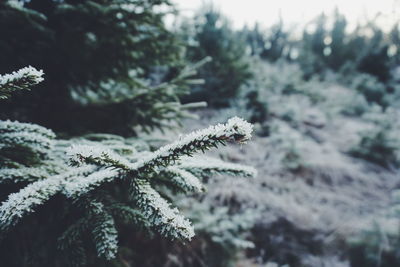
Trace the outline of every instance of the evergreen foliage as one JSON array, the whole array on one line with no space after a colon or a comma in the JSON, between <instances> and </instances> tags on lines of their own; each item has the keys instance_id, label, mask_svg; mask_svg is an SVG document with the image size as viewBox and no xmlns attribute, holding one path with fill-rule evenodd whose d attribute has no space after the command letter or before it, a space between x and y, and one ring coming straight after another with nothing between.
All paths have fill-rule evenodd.
<instances>
[{"instance_id":1,"label":"evergreen foliage","mask_svg":"<svg viewBox=\"0 0 400 267\"><path fill-rule=\"evenodd\" d=\"M46 74L46 81L40 84L37 89L28 94L17 94L13 99L3 103L0 110L3 118L31 121L58 131L77 134L93 131L132 135L142 128L149 131L155 128L162 128L176 124L180 119L189 116L185 106L181 105L178 98L190 92L188 85L199 82L190 78L196 73L194 69L184 64L183 47L175 34L166 29L163 20L165 14L172 12L173 8L168 0L155 1L141 0L108 1L98 0L83 1L67 0L40 0L22 1L9 0L0 2L0 33L3 37L0 43L0 73L9 72L30 64L40 67Z\"/></svg>"},{"instance_id":2,"label":"evergreen foliage","mask_svg":"<svg viewBox=\"0 0 400 267\"><path fill-rule=\"evenodd\" d=\"M335 266L397 266L399 262L398 201L398 171L400 164L398 107L400 92L399 53L400 49L399 26L395 24L389 34L370 21L350 32L346 18L337 10L330 16L322 15L307 24L300 39L280 21L268 28L256 27L235 31L223 15L211 7L203 9L192 22L187 20L178 33L168 30L163 22L165 15L175 11L171 0L7 0L0 3L0 72L13 72L0 76L0 237L0 259L3 266L176 266L224 266L262 264L268 266L317 266L324 264ZM178 137L170 145L145 134L179 125L182 118L194 116L187 110L205 105L201 103L181 104L180 101L207 100L215 107L231 105L226 109L199 111L206 122L228 120L222 123ZM251 136L253 126L239 117L227 118L238 114L256 124L257 144L239 150L231 147L218 152L220 158L257 165L264 175L250 183L245 179L232 179L226 176L254 177L257 173L254 168L199 154L229 143L245 143ZM255 256L257 263L237 262L238 255ZM194 79L197 71L205 81ZM366 224L376 219L372 228ZM388 191L395 193L389 201ZM220 179L209 179L218 174Z\"/></svg>"},{"instance_id":3,"label":"evergreen foliage","mask_svg":"<svg viewBox=\"0 0 400 267\"><path fill-rule=\"evenodd\" d=\"M252 56L257 56L265 60L273 62L277 61L277 60L286 58L290 60L291 58L290 52L293 45L289 39L289 32L284 29L284 25L281 19L267 30L269 31L263 31L260 26L261 25L256 24L253 29L244 28L241 34L245 35L245 38L247 45L250 49Z\"/></svg>"},{"instance_id":4,"label":"evergreen foliage","mask_svg":"<svg viewBox=\"0 0 400 267\"><path fill-rule=\"evenodd\" d=\"M90 265L100 261L94 255L101 259L110 260L115 259L118 252L119 225L123 222L154 230L164 237L181 240L190 240L194 235L193 225L163 196L161 184L189 193L193 191L198 192L203 191L202 177L215 173L224 173L233 175L256 176L255 170L249 167L212 160L194 160L190 157L196 152L208 150L230 142L244 143L251 138L252 124L234 116L225 124L220 124L201 130L193 132L168 145L164 146L153 152L147 151L138 151L134 141L111 135L91 135L86 138L63 140L57 140L52 131L34 124L6 121L0 121L0 154L2 161L0 194L2 202L0 206L0 219L2 258L7 254L5 265L10 266L64 266L68 263L74 266L82 266L86 263ZM37 227L35 232L28 235L27 242L35 246L24 249L25 245L19 242L11 242L31 229ZM6 83L0 89L6 91L26 77L14 73L14 84ZM32 85L38 82L38 78L29 80ZM42 234L46 229L53 229L48 234ZM171 183L162 183L163 180Z\"/></svg>"},{"instance_id":5,"label":"evergreen foliage","mask_svg":"<svg viewBox=\"0 0 400 267\"><path fill-rule=\"evenodd\" d=\"M192 94L188 98L189 100L206 101L213 106L227 106L232 98L237 96L240 86L246 82L251 76L251 71L245 59L245 43L237 32L230 27L227 19L219 12L212 7L206 7L197 17L198 19L192 24L186 25L186 32L184 32L183 37L188 42L187 56L190 61L195 62L207 57L212 59L210 63L199 69L199 74L205 81L204 85L196 87L192 90Z\"/></svg>"},{"instance_id":6,"label":"evergreen foliage","mask_svg":"<svg viewBox=\"0 0 400 267\"><path fill-rule=\"evenodd\" d=\"M11 93L18 90L29 89L29 87L38 83L44 79L42 78L43 72L39 71L34 68L29 66L11 74L8 74L0 76L0 89L1 93L0 98L5 99L9 97Z\"/></svg>"}]
</instances>

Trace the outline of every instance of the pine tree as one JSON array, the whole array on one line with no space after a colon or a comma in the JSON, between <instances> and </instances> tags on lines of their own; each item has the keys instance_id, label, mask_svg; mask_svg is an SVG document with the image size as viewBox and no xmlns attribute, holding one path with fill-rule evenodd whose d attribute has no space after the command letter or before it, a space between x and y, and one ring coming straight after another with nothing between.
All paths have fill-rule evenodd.
<instances>
[{"instance_id":1,"label":"pine tree","mask_svg":"<svg viewBox=\"0 0 400 267\"><path fill-rule=\"evenodd\" d=\"M190 241L194 234L193 226L163 195L164 187L187 193L203 191L202 177L215 173L223 173L251 177L256 175L256 171L250 167L213 160L196 159L193 155L230 142L244 143L251 138L252 125L242 119L235 117L224 123L193 132L168 145L163 146L155 151L149 151L142 140L106 134L94 134L67 140L57 139L52 131L34 124L11 121L0 121L0 157L1 161L0 180L0 226L1 232L0 257L4 266L90 266L112 260L117 262L118 242L124 224L154 232L166 238ZM1 77L0 93L6 95L15 90L27 88L42 81L43 72L30 67Z\"/></svg>"},{"instance_id":2,"label":"pine tree","mask_svg":"<svg viewBox=\"0 0 400 267\"><path fill-rule=\"evenodd\" d=\"M207 63L204 67L199 69L199 74L205 81L204 85L195 87L188 99L198 101L205 101L213 106L225 106L229 105L229 101L238 95L239 87L247 81L251 76L251 71L245 59L245 42L238 33L231 28L226 18L212 7L207 7L204 12L197 15L198 19L193 26L193 32L188 32L186 38L192 41L193 45L189 45L187 49L187 54L189 61L195 62L207 57L211 58L211 62Z\"/></svg>"},{"instance_id":3,"label":"pine tree","mask_svg":"<svg viewBox=\"0 0 400 267\"><path fill-rule=\"evenodd\" d=\"M190 84L199 82L192 78L196 70L184 63L183 45L174 34L165 27L163 20L165 15L173 11L173 7L168 0L34 0L27 1L16 0L0 1L0 73L7 73L30 64L42 69L46 72L46 80L33 91L28 94L15 94L14 98L3 103L0 109L2 118L30 121L69 134L79 134L94 131L121 134L130 137L143 129L150 130L176 124L179 120L188 116L187 106L181 104L179 98L188 93Z\"/></svg>"}]
</instances>

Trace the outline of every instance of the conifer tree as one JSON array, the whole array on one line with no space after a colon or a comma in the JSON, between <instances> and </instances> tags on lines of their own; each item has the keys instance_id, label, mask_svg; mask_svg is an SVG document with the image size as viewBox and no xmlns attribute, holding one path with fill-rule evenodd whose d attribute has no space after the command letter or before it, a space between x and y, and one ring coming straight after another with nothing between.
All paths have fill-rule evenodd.
<instances>
[{"instance_id":1,"label":"conifer tree","mask_svg":"<svg viewBox=\"0 0 400 267\"><path fill-rule=\"evenodd\" d=\"M248 64L245 59L245 43L239 34L230 27L226 17L212 7L206 7L204 11L197 16L199 18L193 26L193 32L188 32L186 38L190 39L193 45L189 45L187 49L188 60L196 62L207 57L211 57L211 62L207 63L204 67L199 69L199 74L205 81L204 85L195 87L188 99L198 101L205 101L213 106L225 106L229 105L229 100L237 96L240 86L246 82L251 76L251 72Z\"/></svg>"},{"instance_id":2,"label":"conifer tree","mask_svg":"<svg viewBox=\"0 0 400 267\"><path fill-rule=\"evenodd\" d=\"M246 42L251 51L251 55L259 56L262 59L274 62L280 59L285 58L290 59L290 49L292 45L288 38L290 33L284 29L284 25L282 19L281 19L265 31L261 30L258 24L255 25L253 29L248 29L245 27L241 33L245 36Z\"/></svg>"},{"instance_id":3,"label":"conifer tree","mask_svg":"<svg viewBox=\"0 0 400 267\"><path fill-rule=\"evenodd\" d=\"M183 46L174 33L168 30L162 21L166 13L173 12L173 7L168 0L32 0L28 1L16 0L0 1L0 73L7 73L31 64L46 71L46 80L33 91L28 94L15 94L14 98L4 102L0 108L2 119L8 118L33 122L69 134L78 134L93 131L122 134L126 136L135 135L139 129L151 130L176 123L176 119L188 117L187 107L180 103L179 98L189 92L189 85L198 81L191 78L195 70L184 63Z\"/></svg>"},{"instance_id":4,"label":"conifer tree","mask_svg":"<svg viewBox=\"0 0 400 267\"><path fill-rule=\"evenodd\" d=\"M252 125L242 119L235 117L224 123L193 132L170 144L153 151L146 150L141 140L106 134L95 134L67 140L57 139L52 131L38 125L13 121L0 121L0 157L1 161L0 178L0 258L5 266L91 266L112 260L116 263L122 226L126 224L157 233L165 238L189 241L195 235L192 225L162 194L166 187L183 192L201 192L205 189L200 179L213 173L223 173L251 177L256 175L256 171L250 167L210 159L204 160L196 159L193 155L230 142L244 143L251 138ZM0 95L6 95L13 91L27 88L42 81L43 72L30 67L0 77Z\"/></svg>"}]
</instances>

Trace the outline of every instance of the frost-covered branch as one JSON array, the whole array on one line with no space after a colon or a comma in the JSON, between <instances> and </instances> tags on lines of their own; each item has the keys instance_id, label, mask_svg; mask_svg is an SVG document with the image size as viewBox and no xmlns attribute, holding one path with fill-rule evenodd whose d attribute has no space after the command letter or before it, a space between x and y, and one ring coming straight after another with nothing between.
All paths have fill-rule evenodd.
<instances>
[{"instance_id":1,"label":"frost-covered branch","mask_svg":"<svg viewBox=\"0 0 400 267\"><path fill-rule=\"evenodd\" d=\"M166 168L166 169L162 171L162 174L166 174L165 175L169 181L182 190L186 192L188 191L191 192L201 192L205 190L205 189L200 180L190 172L186 171L175 166L171 166Z\"/></svg>"},{"instance_id":2,"label":"frost-covered branch","mask_svg":"<svg viewBox=\"0 0 400 267\"><path fill-rule=\"evenodd\" d=\"M59 190L59 186L61 181L60 177L55 177L52 179L48 179L35 182L30 184L21 190L17 193L10 194L7 199L0 207L0 220L1 224L0 229L4 231L18 223L20 219L28 213L33 212L33 208L42 204L56 194Z\"/></svg>"},{"instance_id":3,"label":"frost-covered branch","mask_svg":"<svg viewBox=\"0 0 400 267\"><path fill-rule=\"evenodd\" d=\"M30 168L12 169L5 169L0 171L0 176L5 181L18 181L33 182L17 193L9 195L8 199L0 205L0 229L5 230L18 223L21 218L28 214L33 212L36 207L43 204L56 194L62 194L76 203L81 203L88 214L88 218L84 223L91 228L97 249L98 255L109 259L114 258L117 250L117 232L114 225L114 218L128 219L134 221L132 217L140 217L137 222L146 222L149 227L153 228L164 236L174 239L181 239L190 240L194 234L192 225L151 186L150 181L157 182L156 178L169 181L168 186L180 189L186 192L199 192L204 190L202 183L196 176L215 173L226 173L234 175L255 176L256 172L253 168L235 164L231 164L216 160L191 160L187 158L197 151L204 151L229 141L244 142L251 138L252 125L241 119L234 117L225 124L221 124L188 134L176 142L162 147L154 152L142 153L132 157L124 157L115 152L112 144L108 146L100 142L85 141L83 145L75 145L66 150L71 162L74 166L85 165L58 175L43 178L41 173L27 173ZM53 136L52 132L48 132L39 127L31 127L27 124L13 124L13 122L3 122L0 126L0 135L3 143L7 143L7 136L27 136L26 140L18 140L14 143L26 143L32 146L38 144L46 147L46 140ZM94 191L106 183L118 180L125 179L130 181L130 201L135 201L135 207L131 207L110 201L106 198L98 198L102 201L92 200L93 195L96 199L102 194L100 190ZM52 150L53 156L65 150L68 142L59 141L56 149ZM87 227L80 224L69 231L78 231L80 227ZM66 247L72 244L74 240L67 240ZM21 133L15 130L21 128ZM25 178L21 177L26 174Z\"/></svg>"},{"instance_id":4,"label":"frost-covered branch","mask_svg":"<svg viewBox=\"0 0 400 267\"><path fill-rule=\"evenodd\" d=\"M79 176L69 180L65 182L63 188L63 192L67 197L72 198L78 198L83 195L94 189L107 182L111 182L112 181L121 175L120 171L114 168L107 168L105 169L99 170L92 173L85 177L81 177Z\"/></svg>"},{"instance_id":5,"label":"frost-covered branch","mask_svg":"<svg viewBox=\"0 0 400 267\"><path fill-rule=\"evenodd\" d=\"M13 147L20 146L27 147L34 151L41 154L45 154L52 145L52 140L39 134L26 132L14 132L10 133L0 133L0 149L4 147Z\"/></svg>"},{"instance_id":6,"label":"frost-covered branch","mask_svg":"<svg viewBox=\"0 0 400 267\"><path fill-rule=\"evenodd\" d=\"M37 134L51 139L55 138L55 136L54 132L48 129L38 125L29 123L23 123L15 121L5 120L7 121L0 121L0 132L1 134L6 133L25 132Z\"/></svg>"},{"instance_id":7,"label":"frost-covered branch","mask_svg":"<svg viewBox=\"0 0 400 267\"><path fill-rule=\"evenodd\" d=\"M130 161L128 161L111 150L101 146L87 145L72 145L67 151L67 156L69 156L70 161L71 165L75 166L79 166L83 164L93 164L101 166L106 166L118 168L124 170L129 170Z\"/></svg>"},{"instance_id":8,"label":"frost-covered branch","mask_svg":"<svg viewBox=\"0 0 400 267\"><path fill-rule=\"evenodd\" d=\"M160 148L160 149L135 163L135 169L140 172L143 171L149 171L158 166L167 166L174 162L181 157L185 155L191 156L195 152L208 150L213 147L218 147L219 144L224 144L228 141L235 141L241 143L245 142L250 139L253 128L251 124L238 117L233 117L225 124L218 124L205 129L193 132L185 136L178 141Z\"/></svg>"},{"instance_id":9,"label":"frost-covered branch","mask_svg":"<svg viewBox=\"0 0 400 267\"><path fill-rule=\"evenodd\" d=\"M208 158L193 157L195 158L185 157L178 163L178 167L194 174L202 176L206 175L219 174L226 174L234 176L255 177L257 176L257 171L254 167L233 163L225 162L221 160L207 157Z\"/></svg>"},{"instance_id":10,"label":"frost-covered branch","mask_svg":"<svg viewBox=\"0 0 400 267\"><path fill-rule=\"evenodd\" d=\"M30 150L36 153L43 155L47 154L47 153L52 146L55 135L52 131L40 126L33 124L27 123L23 123L12 121L6 120L8 121L0 121L0 149L5 148L12 148L16 152L22 152L19 148L23 147L27 150Z\"/></svg>"},{"instance_id":11,"label":"frost-covered branch","mask_svg":"<svg viewBox=\"0 0 400 267\"><path fill-rule=\"evenodd\" d=\"M61 191L63 184L67 178L75 176L84 176L88 172L93 171L93 166L85 166L67 173L58 175L42 180L37 181L30 184L25 187L18 192L9 195L6 201L3 202L0 207L0 229L5 230L18 223L21 218L27 214L33 212L36 207L43 204L56 194Z\"/></svg>"},{"instance_id":12,"label":"frost-covered branch","mask_svg":"<svg viewBox=\"0 0 400 267\"><path fill-rule=\"evenodd\" d=\"M8 183L29 182L33 182L42 179L46 178L49 174L47 171L36 167L28 168L24 167L26 168L6 168L0 169L0 184Z\"/></svg>"},{"instance_id":13,"label":"frost-covered branch","mask_svg":"<svg viewBox=\"0 0 400 267\"><path fill-rule=\"evenodd\" d=\"M150 184L144 181L134 182L133 195L138 207L143 215L158 232L165 236L175 239L183 239L190 240L194 235L194 230L190 222L180 214L177 208L171 208L169 203L165 199L160 196L158 192L153 189Z\"/></svg>"},{"instance_id":14,"label":"frost-covered branch","mask_svg":"<svg viewBox=\"0 0 400 267\"><path fill-rule=\"evenodd\" d=\"M10 74L0 75L0 99L5 99L9 97L12 92L19 90L29 90L30 87L39 83L43 81L43 76L44 74L42 70L38 70L31 66L23 68Z\"/></svg>"},{"instance_id":15,"label":"frost-covered branch","mask_svg":"<svg viewBox=\"0 0 400 267\"><path fill-rule=\"evenodd\" d=\"M69 154L73 162L92 163L94 159L99 163L103 163L107 167L114 167L101 170L92 174L84 180L77 180L66 185L65 191L68 196L77 197L86 193L100 186L104 183L109 182L118 177L140 178L144 175L152 172L161 167L165 167L172 164L181 157L186 155L190 156L197 151L204 151L214 147L218 147L218 144L225 144L225 142L230 140L242 143L250 139L253 126L249 123L237 117L233 117L225 124L220 124L201 130L193 132L185 136L180 140L165 146L133 163L129 163L125 161L121 161L110 152L99 148L92 148L89 146L80 146L74 147L70 150ZM120 171L127 171L123 176ZM119 170L114 168L119 166Z\"/></svg>"},{"instance_id":16,"label":"frost-covered branch","mask_svg":"<svg viewBox=\"0 0 400 267\"><path fill-rule=\"evenodd\" d=\"M118 248L118 241L117 239L118 235L113 218L103 207L100 212L93 217L93 225L92 232L93 238L95 242L98 257L104 257L109 260L115 258Z\"/></svg>"}]
</instances>

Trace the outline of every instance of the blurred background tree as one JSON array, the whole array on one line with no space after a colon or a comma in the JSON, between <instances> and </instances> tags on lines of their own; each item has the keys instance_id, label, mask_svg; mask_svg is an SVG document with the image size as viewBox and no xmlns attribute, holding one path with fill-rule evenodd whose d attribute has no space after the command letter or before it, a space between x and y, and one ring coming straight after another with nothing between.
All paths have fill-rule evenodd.
<instances>
[{"instance_id":1,"label":"blurred background tree","mask_svg":"<svg viewBox=\"0 0 400 267\"><path fill-rule=\"evenodd\" d=\"M191 95L185 100L206 101L212 106L228 106L230 100L237 96L240 86L246 82L251 76L251 71L245 59L245 44L244 40L239 33L233 30L227 18L211 6L207 6L196 15L196 19L193 24L184 26L187 32L183 32L183 37L189 45L187 48L187 57L190 62L195 62L210 56L211 62L199 69L199 75L205 80L205 84L198 87L193 87Z\"/></svg>"}]
</instances>

